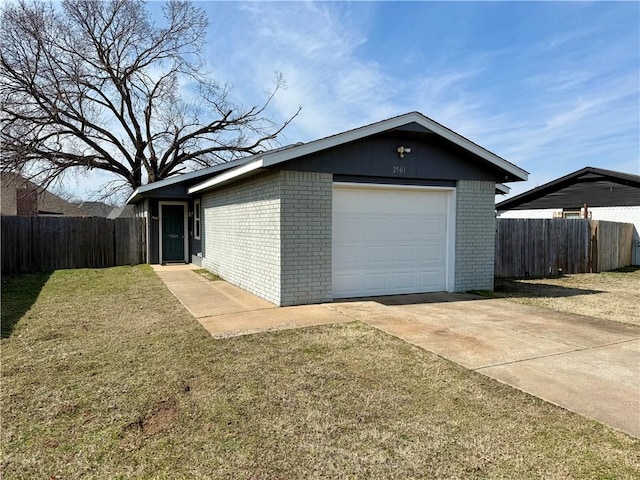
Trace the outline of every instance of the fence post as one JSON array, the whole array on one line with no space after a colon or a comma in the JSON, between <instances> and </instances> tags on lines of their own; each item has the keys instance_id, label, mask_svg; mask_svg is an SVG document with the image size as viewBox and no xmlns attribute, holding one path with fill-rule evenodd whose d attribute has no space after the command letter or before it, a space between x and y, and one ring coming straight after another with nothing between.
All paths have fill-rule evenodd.
<instances>
[{"instance_id":1,"label":"fence post","mask_svg":"<svg viewBox=\"0 0 640 480\"><path fill-rule=\"evenodd\" d=\"M598 262L598 239L599 221L590 221L591 228L590 245L590 273L599 273Z\"/></svg>"}]
</instances>

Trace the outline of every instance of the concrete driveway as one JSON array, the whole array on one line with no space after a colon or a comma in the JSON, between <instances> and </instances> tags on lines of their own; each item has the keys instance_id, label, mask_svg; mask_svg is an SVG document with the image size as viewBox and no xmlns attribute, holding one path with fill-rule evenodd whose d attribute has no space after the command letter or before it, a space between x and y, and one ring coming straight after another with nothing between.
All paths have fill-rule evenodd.
<instances>
[{"instance_id":1,"label":"concrete driveway","mask_svg":"<svg viewBox=\"0 0 640 480\"><path fill-rule=\"evenodd\" d=\"M614 427L640 439L640 327L575 315L558 313L550 310L527 306L501 299L484 299L470 295L426 294L420 295L379 298L375 301L334 304L329 306L351 318L357 319L466 367L565 408Z\"/></svg>"},{"instance_id":2,"label":"concrete driveway","mask_svg":"<svg viewBox=\"0 0 640 480\"><path fill-rule=\"evenodd\" d=\"M461 294L428 294L395 296L318 305L279 308L226 282L210 282L191 271L193 266L153 267L173 293L213 336L217 337L358 320L480 373L640 438L640 327L526 306L500 299L489 299Z\"/></svg>"}]
</instances>

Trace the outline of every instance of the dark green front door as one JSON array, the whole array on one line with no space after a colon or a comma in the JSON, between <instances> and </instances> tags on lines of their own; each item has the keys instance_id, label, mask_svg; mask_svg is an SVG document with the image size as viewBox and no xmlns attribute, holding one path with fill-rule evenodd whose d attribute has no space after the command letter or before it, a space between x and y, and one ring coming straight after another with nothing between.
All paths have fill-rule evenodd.
<instances>
[{"instance_id":1,"label":"dark green front door","mask_svg":"<svg viewBox=\"0 0 640 480\"><path fill-rule=\"evenodd\" d=\"M183 205L162 205L162 262L180 261L184 261L185 257L184 246L185 235L184 228L184 209Z\"/></svg>"}]
</instances>

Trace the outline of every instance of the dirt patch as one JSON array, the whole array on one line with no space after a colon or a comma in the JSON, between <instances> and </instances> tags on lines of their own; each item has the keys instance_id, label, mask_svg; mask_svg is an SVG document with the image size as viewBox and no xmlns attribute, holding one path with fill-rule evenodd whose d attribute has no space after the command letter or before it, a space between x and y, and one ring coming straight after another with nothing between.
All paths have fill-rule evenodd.
<instances>
[{"instance_id":1,"label":"dirt patch","mask_svg":"<svg viewBox=\"0 0 640 480\"><path fill-rule=\"evenodd\" d=\"M606 272L598 274L576 274L553 278L516 280L508 279L496 279L495 294L520 303L548 308L558 311L578 314L625 323L640 325L640 268L628 268L622 271Z\"/></svg>"},{"instance_id":2,"label":"dirt patch","mask_svg":"<svg viewBox=\"0 0 640 480\"><path fill-rule=\"evenodd\" d=\"M161 433L172 428L178 415L177 407L173 401L162 401L153 412L146 417L142 424L142 430L143 434L149 436Z\"/></svg>"},{"instance_id":3,"label":"dirt patch","mask_svg":"<svg viewBox=\"0 0 640 480\"><path fill-rule=\"evenodd\" d=\"M178 415L178 411L177 406L173 400L164 400L159 403L151 412L144 417L139 418L124 427L123 444L130 445L135 442L135 438L154 436L169 430L174 426Z\"/></svg>"}]
</instances>

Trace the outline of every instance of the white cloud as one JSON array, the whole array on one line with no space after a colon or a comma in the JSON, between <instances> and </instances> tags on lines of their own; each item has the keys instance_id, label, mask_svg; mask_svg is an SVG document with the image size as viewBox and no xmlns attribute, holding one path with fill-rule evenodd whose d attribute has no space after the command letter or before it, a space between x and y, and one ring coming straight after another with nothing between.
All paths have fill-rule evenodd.
<instances>
[{"instance_id":1,"label":"white cloud","mask_svg":"<svg viewBox=\"0 0 640 480\"><path fill-rule=\"evenodd\" d=\"M274 71L282 72L287 81L287 88L279 93L274 102L277 116L282 120L288 117L302 104L303 110L285 134L290 141L309 140L378 120L391 113L397 113L390 103L395 92L394 79L387 75L376 62L361 59L359 50L367 41L366 32L360 28L361 19L347 5L304 2L282 4L274 3L260 3L240 4L238 8L243 17L243 40L234 47L234 56L226 64L229 71L236 71L234 83L241 84L248 90L262 91L273 76ZM241 65L243 72L237 73Z\"/></svg>"}]
</instances>

